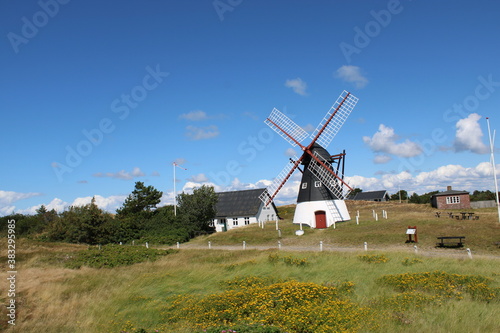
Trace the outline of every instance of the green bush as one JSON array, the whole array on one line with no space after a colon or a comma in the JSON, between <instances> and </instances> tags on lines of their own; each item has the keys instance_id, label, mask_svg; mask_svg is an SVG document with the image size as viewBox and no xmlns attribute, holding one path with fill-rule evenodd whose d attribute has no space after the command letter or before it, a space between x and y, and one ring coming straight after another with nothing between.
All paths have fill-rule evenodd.
<instances>
[{"instance_id":1,"label":"green bush","mask_svg":"<svg viewBox=\"0 0 500 333\"><path fill-rule=\"evenodd\" d=\"M87 250L78 252L66 265L66 267L76 269L85 266L95 268L111 268L121 266L125 266L146 261L154 261L165 255L178 252L175 250L163 250L151 249L141 246L132 246L106 245L100 249L97 247L92 247Z\"/></svg>"}]
</instances>

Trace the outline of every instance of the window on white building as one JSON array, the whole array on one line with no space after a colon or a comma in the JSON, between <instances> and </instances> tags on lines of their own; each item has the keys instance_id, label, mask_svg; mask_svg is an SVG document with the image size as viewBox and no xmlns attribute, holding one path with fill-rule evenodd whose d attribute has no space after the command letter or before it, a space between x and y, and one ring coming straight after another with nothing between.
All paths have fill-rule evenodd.
<instances>
[{"instance_id":1,"label":"window on white building","mask_svg":"<svg viewBox=\"0 0 500 333\"><path fill-rule=\"evenodd\" d=\"M238 226L238 218L233 218L233 226Z\"/></svg>"},{"instance_id":2,"label":"window on white building","mask_svg":"<svg viewBox=\"0 0 500 333\"><path fill-rule=\"evenodd\" d=\"M446 203L449 204L453 204L460 203L460 197L458 196L449 196L451 197L446 197Z\"/></svg>"},{"instance_id":3,"label":"window on white building","mask_svg":"<svg viewBox=\"0 0 500 333\"><path fill-rule=\"evenodd\" d=\"M246 225L250 224L250 218L248 217L244 217L244 224Z\"/></svg>"}]
</instances>

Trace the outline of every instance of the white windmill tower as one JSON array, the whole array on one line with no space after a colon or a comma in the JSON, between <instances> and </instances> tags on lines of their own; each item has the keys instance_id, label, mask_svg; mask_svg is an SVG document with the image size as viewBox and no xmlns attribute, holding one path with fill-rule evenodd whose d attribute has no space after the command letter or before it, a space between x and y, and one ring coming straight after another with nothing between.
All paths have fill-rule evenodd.
<instances>
[{"instance_id":1,"label":"white windmill tower","mask_svg":"<svg viewBox=\"0 0 500 333\"><path fill-rule=\"evenodd\" d=\"M313 228L326 228L335 224L336 222L350 220L350 216L344 200L352 189L343 179L343 161L345 153L331 156L326 149L340 129L359 99L345 90L326 114L314 132L310 135L286 116L275 108L264 122L293 146L299 146L303 152L300 158L295 157L274 180L260 198L268 206L297 168L302 172L302 178L297 199L297 205L293 221L297 224L306 224ZM306 147L300 143L309 137L313 140ZM303 164L303 171L298 167Z\"/></svg>"}]
</instances>

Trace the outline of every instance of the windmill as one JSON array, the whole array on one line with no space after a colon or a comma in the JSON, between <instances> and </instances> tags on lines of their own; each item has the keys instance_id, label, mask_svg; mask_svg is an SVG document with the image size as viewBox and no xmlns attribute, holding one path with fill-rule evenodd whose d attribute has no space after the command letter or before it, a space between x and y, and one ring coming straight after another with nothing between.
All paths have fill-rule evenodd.
<instances>
[{"instance_id":1,"label":"windmill","mask_svg":"<svg viewBox=\"0 0 500 333\"><path fill-rule=\"evenodd\" d=\"M340 221L350 220L349 213L345 204L344 199L352 189L343 179L343 172L345 152L331 156L326 149L340 129L359 99L344 90L335 103L326 114L315 130L311 135L275 108L264 122L294 147L299 146L303 152L300 158L293 157L264 193L259 198L268 206L297 168L302 172L302 176L293 223L308 225L313 228L326 228ZM309 137L313 140L306 146L300 143ZM304 169L299 169L301 164Z\"/></svg>"}]
</instances>

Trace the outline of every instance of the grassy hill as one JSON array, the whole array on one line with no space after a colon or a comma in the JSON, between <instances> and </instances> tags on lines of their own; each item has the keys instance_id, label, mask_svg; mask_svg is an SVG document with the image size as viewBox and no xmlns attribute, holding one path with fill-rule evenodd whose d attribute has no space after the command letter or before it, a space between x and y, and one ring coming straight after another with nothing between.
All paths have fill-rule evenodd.
<instances>
[{"instance_id":1,"label":"grassy hill","mask_svg":"<svg viewBox=\"0 0 500 333\"><path fill-rule=\"evenodd\" d=\"M274 222L267 223L263 229L256 225L252 225L231 230L226 233L219 233L208 236L200 237L190 242L190 246L206 246L209 240L213 246L224 245L240 246L244 240L248 247L257 246L277 247L277 242L281 241L283 247L304 247L319 248L319 242L323 241L324 249L347 248L362 248L366 241L370 249L398 249L413 248L413 244L404 244L407 239L406 231L409 226L417 226L419 249L435 252L452 253L457 251L448 249L440 251L435 249L438 236L465 236L465 246L471 249L475 254L499 254L500 226L496 208L466 210L479 216L479 220L458 220L449 218L447 212L442 212L441 217L437 218L435 214L437 210L425 205L390 202L374 202L348 201L348 207L352 220L348 222L338 223L335 229L331 228L321 230L311 229L304 225L305 235L298 237L294 233L300 227L291 223L295 207L294 205L279 207L279 214L284 220L280 221L281 238L276 230L276 226ZM387 212L387 219L382 218L382 209ZM373 216L373 210L378 216L378 222ZM356 222L356 216L359 212L359 226ZM455 210L454 214L460 213Z\"/></svg>"},{"instance_id":2,"label":"grassy hill","mask_svg":"<svg viewBox=\"0 0 500 333\"><path fill-rule=\"evenodd\" d=\"M16 284L16 327L6 324L6 306L1 307L0 331L13 332L205 332L212 333L232 329L238 332L425 332L498 332L500 273L500 251L495 243L499 241L499 223L494 209L475 210L480 220L462 221L434 217L435 210L426 206L406 204L349 202L350 215L360 214L359 226L354 221L337 224L337 229L315 230L306 228L303 236L295 236L298 226L291 224L294 206L280 207L280 213L285 219L280 221L281 239L272 222L263 229L253 225L223 233L200 237L182 245L179 251L164 256L153 262L145 262L122 267L69 269L67 265L82 251L87 252L87 246L56 243L40 243L21 238L16 244L17 277ZM438 235L453 235L466 236L466 245L474 252L473 260L468 258L464 249L434 249ZM414 254L413 245L404 244L406 227L418 226L419 240L419 254ZM7 285L4 281L0 286L0 304L8 304ZM2 251L2 280L7 281L6 251ZM381 209L388 211L388 220L382 219ZM325 251L319 252L318 242L323 240ZM6 238L0 240L0 247L7 249ZM379 222L372 218L373 209L379 214ZM363 251L363 241L369 243L369 252ZM278 239L283 246L281 251L276 250ZM248 244L244 252L241 247L243 240ZM211 251L207 247L208 240L214 245Z\"/></svg>"}]
</instances>

